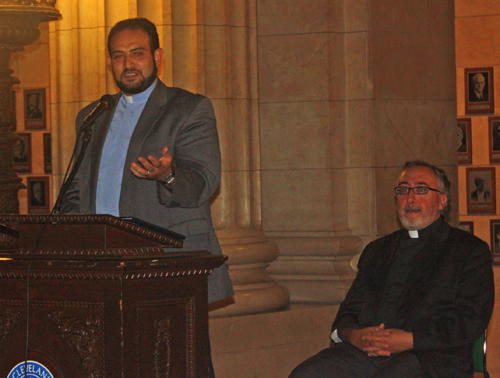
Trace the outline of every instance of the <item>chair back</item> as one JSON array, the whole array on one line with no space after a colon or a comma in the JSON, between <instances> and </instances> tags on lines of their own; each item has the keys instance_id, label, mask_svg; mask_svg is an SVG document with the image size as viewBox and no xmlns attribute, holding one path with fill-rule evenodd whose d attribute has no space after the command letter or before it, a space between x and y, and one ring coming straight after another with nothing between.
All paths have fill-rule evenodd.
<instances>
[{"instance_id":1,"label":"chair back","mask_svg":"<svg viewBox=\"0 0 500 378\"><path fill-rule=\"evenodd\" d=\"M482 336L474 342L473 346L473 350L474 370L479 373L483 373L485 378L489 377L486 367L486 350L487 346L486 341L486 330Z\"/></svg>"}]
</instances>

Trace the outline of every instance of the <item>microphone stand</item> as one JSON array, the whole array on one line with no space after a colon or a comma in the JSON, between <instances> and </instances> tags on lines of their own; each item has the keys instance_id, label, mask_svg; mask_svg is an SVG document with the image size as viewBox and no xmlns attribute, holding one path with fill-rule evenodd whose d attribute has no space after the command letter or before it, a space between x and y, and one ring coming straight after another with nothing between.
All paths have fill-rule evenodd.
<instances>
[{"instance_id":1,"label":"microphone stand","mask_svg":"<svg viewBox=\"0 0 500 378\"><path fill-rule=\"evenodd\" d=\"M96 121L82 125L80 133L82 136L81 143L81 147L76 160L69 174L62 184L61 188L54 207L54 213L59 215L60 211L61 203L73 180L82 162L85 155L86 150L91 139L92 133L91 125ZM74 150L73 157L76 152L78 147L78 143L77 143Z\"/></svg>"},{"instance_id":2,"label":"microphone stand","mask_svg":"<svg viewBox=\"0 0 500 378\"><path fill-rule=\"evenodd\" d=\"M113 96L106 94L101 97L98 104L94 109L84 120L80 129L79 136L82 135L82 141L80 151L69 175L67 175L67 170L65 177L55 204L52 210L51 214L59 214L62 201L72 182L81 164L87 148L90 142L92 133L91 127L102 114L114 106L115 102ZM78 148L78 137L68 168L71 164Z\"/></svg>"}]
</instances>

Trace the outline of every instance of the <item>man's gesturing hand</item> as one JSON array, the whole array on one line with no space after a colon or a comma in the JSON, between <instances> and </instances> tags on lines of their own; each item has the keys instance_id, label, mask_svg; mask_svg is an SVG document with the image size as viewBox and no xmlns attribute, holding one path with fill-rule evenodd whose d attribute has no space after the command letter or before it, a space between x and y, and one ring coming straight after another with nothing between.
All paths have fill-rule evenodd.
<instances>
[{"instance_id":1,"label":"man's gesturing hand","mask_svg":"<svg viewBox=\"0 0 500 378\"><path fill-rule=\"evenodd\" d=\"M138 178L154 180L163 181L172 173L172 169L171 165L172 161L172 156L169 152L167 147L162 148L162 156L158 159L150 155L147 159L143 157L139 157L137 162L132 162L130 169L133 174Z\"/></svg>"}]
</instances>

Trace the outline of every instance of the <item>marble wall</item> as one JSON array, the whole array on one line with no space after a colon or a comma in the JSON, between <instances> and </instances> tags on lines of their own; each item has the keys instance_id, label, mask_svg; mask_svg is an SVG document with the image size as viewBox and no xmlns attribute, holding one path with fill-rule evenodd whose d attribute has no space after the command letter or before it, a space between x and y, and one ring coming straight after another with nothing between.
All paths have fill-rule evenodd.
<instances>
[{"instance_id":1,"label":"marble wall","mask_svg":"<svg viewBox=\"0 0 500 378\"><path fill-rule=\"evenodd\" d=\"M455 101L453 1L398 2L382 1L336 1L314 0L293 2L261 0L258 4L259 96L261 123L264 227L269 236L296 236L313 233L318 236L347 235L380 235L393 230L398 226L394 215L392 187L402 164L409 159L421 158L446 167L454 178L456 165L451 130L455 119Z\"/></svg>"},{"instance_id":2,"label":"marble wall","mask_svg":"<svg viewBox=\"0 0 500 378\"><path fill-rule=\"evenodd\" d=\"M444 167L453 182L457 183L454 127L456 114L453 0L415 2L411 1L337 1L315 0L293 2L260 0L258 5L259 98L261 122L261 133L263 224L264 230L280 248L280 258L270 266L273 276L286 284L291 291L291 300L301 302L338 301L349 285L349 273L346 262L367 242L380 235L390 233L399 227L395 213L393 188L404 161L422 159ZM327 291L318 299L317 281L325 282L329 288L336 282L338 297ZM305 297L298 287L315 295ZM311 268L311 258L318 262L315 268ZM314 281L314 285L307 290L302 288ZM319 239L327 246L318 247Z\"/></svg>"}]
</instances>

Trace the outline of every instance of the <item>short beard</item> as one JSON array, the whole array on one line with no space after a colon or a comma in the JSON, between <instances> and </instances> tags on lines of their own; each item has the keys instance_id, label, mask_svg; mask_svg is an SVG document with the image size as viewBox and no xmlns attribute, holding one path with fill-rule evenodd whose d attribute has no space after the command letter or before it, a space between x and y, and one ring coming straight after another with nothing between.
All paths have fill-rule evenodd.
<instances>
[{"instance_id":1,"label":"short beard","mask_svg":"<svg viewBox=\"0 0 500 378\"><path fill-rule=\"evenodd\" d=\"M157 76L157 68L154 64L153 72L148 76L142 79L143 80L136 84L125 84L117 78L115 77L116 84L121 91L129 95L133 95L141 93L150 87L155 80ZM126 73L127 71L126 69L122 74Z\"/></svg>"},{"instance_id":2,"label":"short beard","mask_svg":"<svg viewBox=\"0 0 500 378\"><path fill-rule=\"evenodd\" d=\"M405 229L410 230L414 230L418 229L418 225L416 225L409 221L406 217L400 216L399 217L400 222Z\"/></svg>"},{"instance_id":3,"label":"short beard","mask_svg":"<svg viewBox=\"0 0 500 378\"><path fill-rule=\"evenodd\" d=\"M405 229L410 230L417 230L421 228L421 219L417 219L412 221L407 218L406 216L406 212L407 208L403 208L401 212L399 211L398 210L398 215L400 222ZM413 210L421 210L417 208L416 208Z\"/></svg>"}]
</instances>

